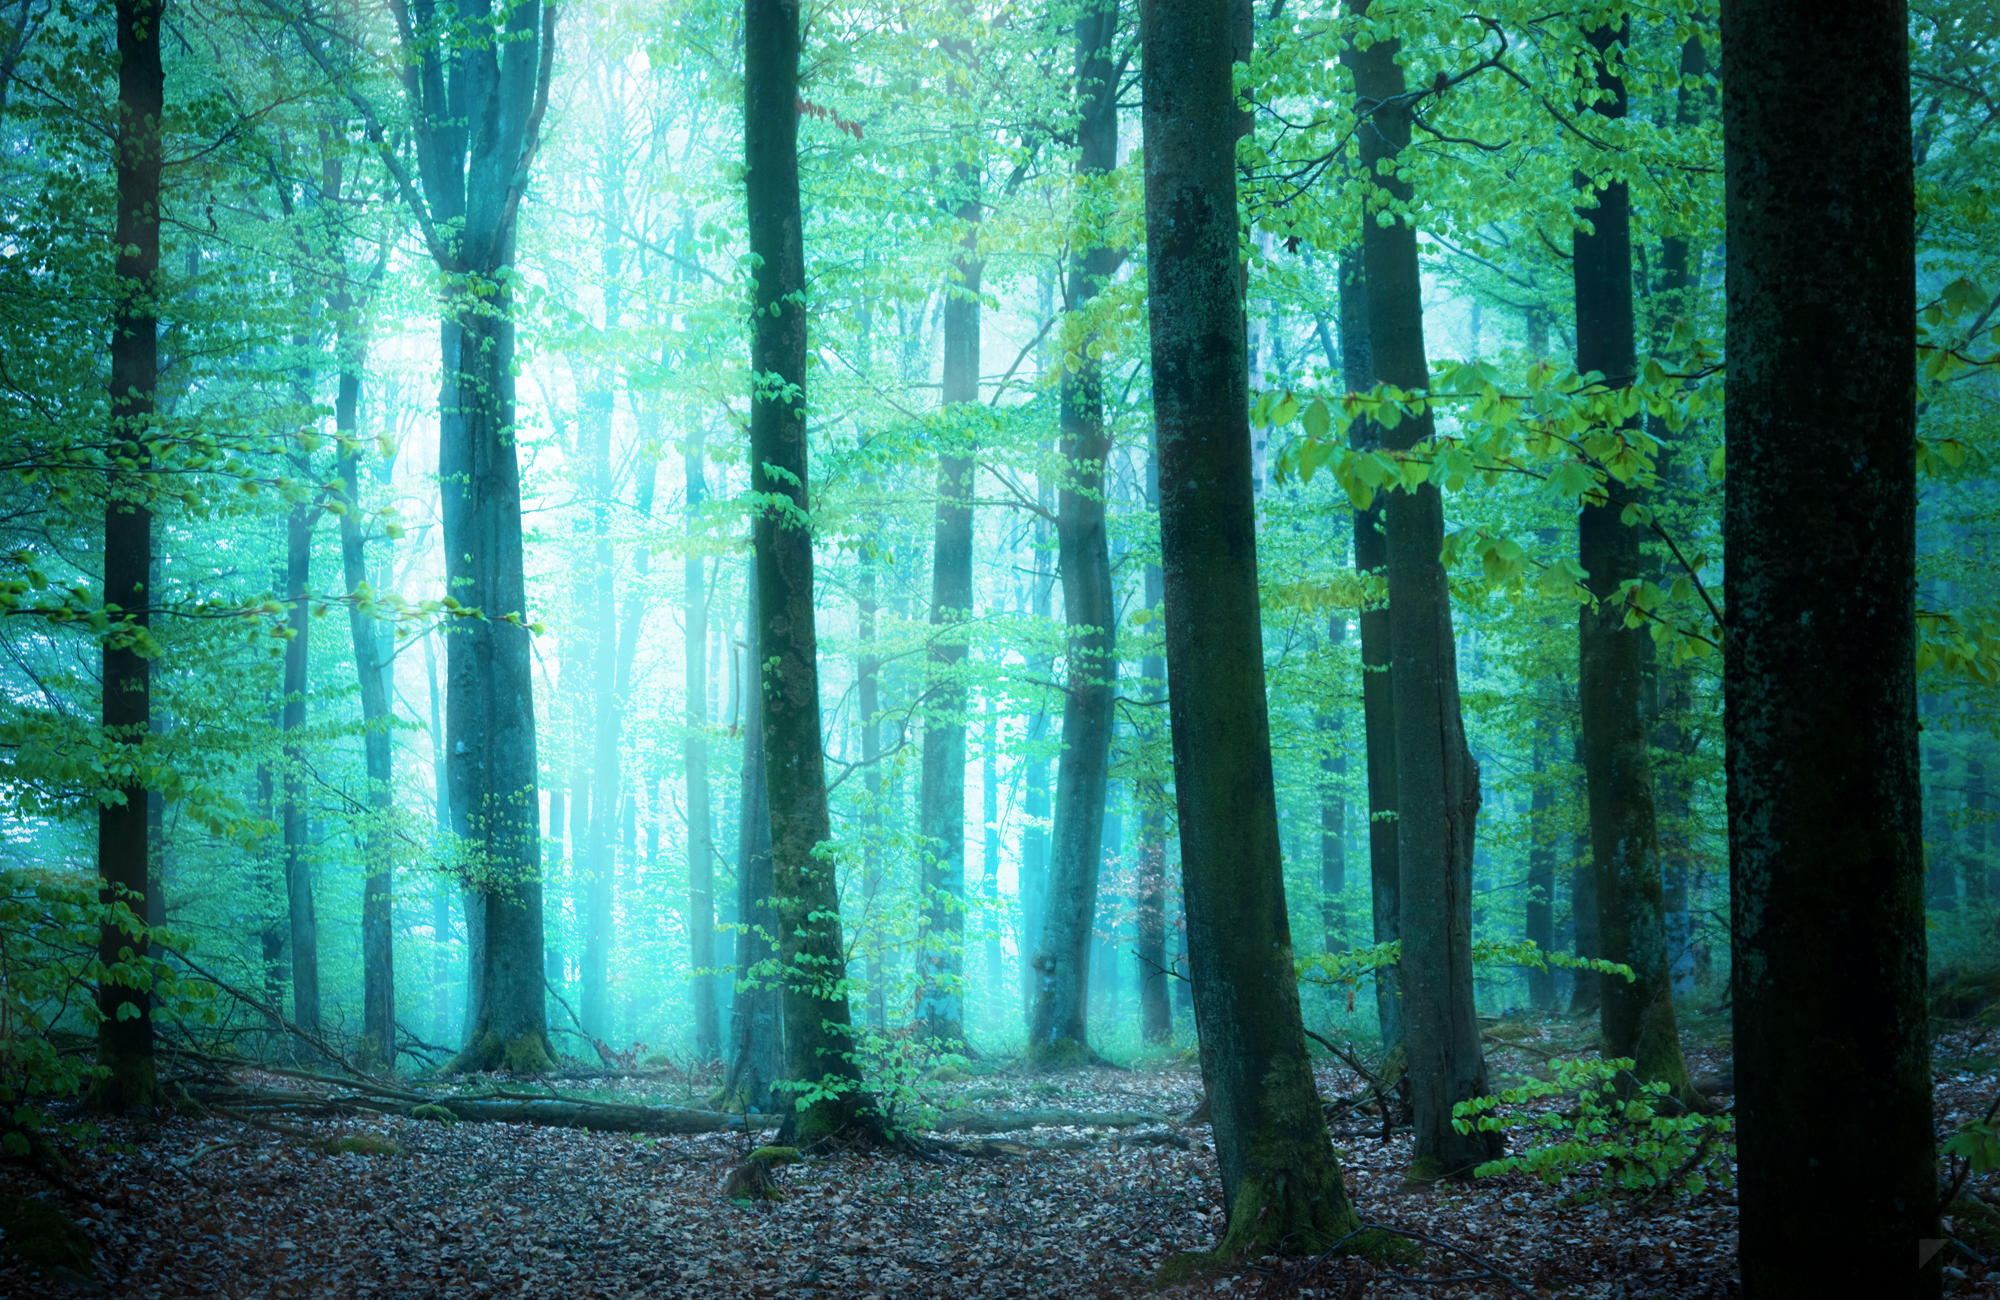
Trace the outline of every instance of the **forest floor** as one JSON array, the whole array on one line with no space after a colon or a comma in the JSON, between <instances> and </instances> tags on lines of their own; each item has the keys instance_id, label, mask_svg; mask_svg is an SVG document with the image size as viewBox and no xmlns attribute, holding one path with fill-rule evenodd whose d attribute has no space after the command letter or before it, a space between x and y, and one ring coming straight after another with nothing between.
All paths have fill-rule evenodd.
<instances>
[{"instance_id":1,"label":"forest floor","mask_svg":"<svg viewBox=\"0 0 2000 1300\"><path fill-rule=\"evenodd\" d=\"M446 1123L397 1117L285 1118L280 1131L209 1116L120 1131L57 1180L0 1165L0 1187L57 1203L91 1239L91 1268L40 1274L0 1251L0 1296L263 1297L955 1297L1102 1297L1156 1295L1155 1272L1168 1257L1213 1246L1224 1224L1207 1124L1185 1122L1201 1093L1197 1069L1182 1062L1036 1077L1004 1070L930 1089L937 1103L999 1114L1029 1108L1156 1113L1167 1123L1036 1128L988 1135L1035 1149L981 1158L864 1154L807 1160L776 1171L783 1199L737 1204L719 1190L758 1136L740 1132L648 1137L498 1123ZM1698 1195L1566 1203L1563 1190L1516 1174L1459 1185L1406 1185L1407 1132L1382 1139L1379 1118L1351 1109L1333 1123L1349 1190L1364 1220L1432 1239L1421 1260L1392 1267L1351 1258L1266 1259L1171 1289L1169 1296L1478 1297L1723 1297L1736 1295L1733 1191L1713 1184ZM1938 1044L1940 1133L1986 1108L2000 1032L1949 1035ZM665 1077L564 1083L628 1101L689 1105L697 1083ZM1495 1076L1527 1075L1577 1027L1558 1022L1496 1050ZM1950 1295L2000 1295L2000 1267L1954 1246L1946 1286ZM1355 1073L1329 1064L1319 1081L1329 1099L1363 1091ZM1956 1232L1991 1260L2000 1242L1961 1219ZM2000 1205L2000 1177L1987 1175L1971 1189ZM1694 1070L1726 1077L1728 1062L1700 1053ZM364 1150L328 1153L325 1141L345 1138Z\"/></svg>"}]
</instances>

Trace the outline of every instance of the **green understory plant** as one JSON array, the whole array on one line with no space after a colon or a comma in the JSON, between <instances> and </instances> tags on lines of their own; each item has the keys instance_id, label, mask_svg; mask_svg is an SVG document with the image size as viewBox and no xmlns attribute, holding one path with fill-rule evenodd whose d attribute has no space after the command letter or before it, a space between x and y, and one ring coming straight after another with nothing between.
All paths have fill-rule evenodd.
<instances>
[{"instance_id":1,"label":"green understory plant","mask_svg":"<svg viewBox=\"0 0 2000 1300\"><path fill-rule=\"evenodd\" d=\"M1734 1177L1733 1121L1725 1116L1678 1111L1664 1082L1635 1083L1630 1058L1552 1060L1553 1079L1532 1081L1494 1095L1469 1099L1454 1106L1454 1125L1461 1133L1477 1130L1519 1134L1511 1143L1522 1149L1474 1169L1478 1178L1515 1173L1531 1175L1550 1187L1569 1186L1568 1201L1582 1202L1623 1194L1696 1196L1711 1185L1730 1186ZM1553 1107L1539 1104L1564 1098Z\"/></svg>"}]
</instances>

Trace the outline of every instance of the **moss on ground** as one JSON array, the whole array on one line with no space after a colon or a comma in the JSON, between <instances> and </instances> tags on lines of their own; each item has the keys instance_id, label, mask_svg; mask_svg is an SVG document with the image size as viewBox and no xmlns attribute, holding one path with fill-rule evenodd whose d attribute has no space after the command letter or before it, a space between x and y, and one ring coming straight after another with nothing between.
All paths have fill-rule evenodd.
<instances>
[{"instance_id":1,"label":"moss on ground","mask_svg":"<svg viewBox=\"0 0 2000 1300\"><path fill-rule=\"evenodd\" d=\"M93 1247L87 1234L63 1212L37 1198L13 1193L0 1193L0 1247L41 1269L65 1268L81 1273L89 1273Z\"/></svg>"}]
</instances>

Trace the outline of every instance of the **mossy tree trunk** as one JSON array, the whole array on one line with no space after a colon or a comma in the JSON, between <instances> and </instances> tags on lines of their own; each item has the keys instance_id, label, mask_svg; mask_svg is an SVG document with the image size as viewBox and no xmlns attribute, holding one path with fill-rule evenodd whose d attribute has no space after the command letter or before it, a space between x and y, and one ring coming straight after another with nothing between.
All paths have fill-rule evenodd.
<instances>
[{"instance_id":1,"label":"mossy tree trunk","mask_svg":"<svg viewBox=\"0 0 2000 1300\"><path fill-rule=\"evenodd\" d=\"M1724 685L1731 881L1741 1273L1750 1299L1839 1295L1938 1296L1941 1252L1924 1261L1921 1242L1940 1238L1928 1020L1915 652L1915 251L1907 12L1902 2L1832 5L1796 0L1723 0L1721 43L1730 64L1723 90L1730 363L1724 541L1729 568Z\"/></svg>"},{"instance_id":2,"label":"mossy tree trunk","mask_svg":"<svg viewBox=\"0 0 2000 1300\"><path fill-rule=\"evenodd\" d=\"M1240 123L1232 82L1232 42L1219 0L1153 0L1143 22L1145 184L1154 396L1159 439L1161 524L1170 712L1196 1022L1228 1221L1223 1253L1312 1252L1330 1248L1358 1226L1330 1143L1305 1050L1284 893L1264 684L1249 433L1245 326L1234 154Z\"/></svg>"},{"instance_id":3,"label":"mossy tree trunk","mask_svg":"<svg viewBox=\"0 0 2000 1300\"><path fill-rule=\"evenodd\" d=\"M745 147L750 246L756 266L751 333L752 394L750 434L753 490L763 504L754 518L754 543L760 646L752 684L762 695L765 784L769 805L786 1079L799 1092L784 1124L785 1139L795 1143L880 1138L880 1123L855 1063L834 865L818 851L830 838L819 693L806 424L806 323L803 245L797 159L800 10L798 0L745 0Z\"/></svg>"}]
</instances>

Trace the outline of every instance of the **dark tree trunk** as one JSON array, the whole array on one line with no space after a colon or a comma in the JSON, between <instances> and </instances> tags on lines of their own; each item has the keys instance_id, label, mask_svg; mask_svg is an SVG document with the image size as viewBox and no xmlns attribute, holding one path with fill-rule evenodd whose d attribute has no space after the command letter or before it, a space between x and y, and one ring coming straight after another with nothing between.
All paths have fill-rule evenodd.
<instances>
[{"instance_id":1,"label":"dark tree trunk","mask_svg":"<svg viewBox=\"0 0 2000 1300\"><path fill-rule=\"evenodd\" d=\"M753 492L782 503L764 506L754 518L760 645L754 684L761 694L781 978L786 1080L822 1095L802 1108L786 1110L785 1135L803 1145L834 1138L877 1135L880 1124L854 1061L834 865L814 851L830 837L819 700L805 398L807 344L802 230L797 165L799 0L745 0L745 138L750 248L757 266L753 296L751 450Z\"/></svg>"},{"instance_id":2,"label":"dark tree trunk","mask_svg":"<svg viewBox=\"0 0 2000 1300\"><path fill-rule=\"evenodd\" d=\"M1103 486L1108 437L1104 421L1100 363L1091 351L1095 330L1083 330L1075 358L1066 358L1060 382L1060 455L1067 470L1059 491L1056 528L1066 627L1065 692L1048 893L1034 958L1034 989L1027 1048L1029 1061L1047 1068L1094 1060L1087 1033L1090 942L1096 909L1116 681L1113 602ZM1077 186L1085 207L1083 229L1099 221L1097 188L1117 160L1116 6L1099 0L1083 9L1076 22L1076 71L1080 117ZM1082 238L1072 253L1065 295L1065 311L1083 314L1118 264L1116 252Z\"/></svg>"},{"instance_id":3,"label":"dark tree trunk","mask_svg":"<svg viewBox=\"0 0 2000 1300\"><path fill-rule=\"evenodd\" d=\"M1173 1035L1172 1007L1168 989L1167 946L1166 814L1169 795L1162 781L1149 778L1134 790L1140 809L1136 946L1143 1041L1156 1045L1171 1043ZM1147 720L1141 741L1149 746L1158 741L1165 698L1166 663L1159 654L1147 654L1141 661L1141 675L1148 683L1161 683L1152 692L1153 707L1143 710ZM1157 564L1147 564L1142 577L1145 606L1157 619L1164 597L1164 574ZM1158 502L1158 454L1156 445L1149 453L1148 494L1156 509Z\"/></svg>"},{"instance_id":4,"label":"dark tree trunk","mask_svg":"<svg viewBox=\"0 0 2000 1300\"><path fill-rule=\"evenodd\" d=\"M1385 597L1367 599L1358 612L1365 755L1372 941L1381 945L1399 938L1399 882L1394 703L1391 692L1388 606ZM1350 391L1366 391L1374 386L1366 273L1358 246L1341 254L1339 311L1343 381ZM1357 575L1380 582L1386 581L1386 536L1383 530L1384 501L1378 497L1368 508L1354 511L1354 563ZM1397 966L1380 967L1375 977L1377 1021L1385 1052L1402 1042L1402 1005ZM1350 427L1351 445L1360 451L1379 447L1381 430L1370 421L1357 419Z\"/></svg>"},{"instance_id":5,"label":"dark tree trunk","mask_svg":"<svg viewBox=\"0 0 2000 1300\"><path fill-rule=\"evenodd\" d=\"M1602 957L1602 947L1599 935L1598 877L1589 843L1587 817L1584 832L1578 836L1569 874L1571 898L1572 935L1571 950L1578 957ZM1571 982L1569 1011L1571 1015L1596 1014L1599 1009L1603 977L1594 971L1573 969ZM1580 731L1574 738L1572 752L1574 766L1580 775L1585 763Z\"/></svg>"},{"instance_id":6,"label":"dark tree trunk","mask_svg":"<svg viewBox=\"0 0 2000 1300\"><path fill-rule=\"evenodd\" d=\"M925 1035L949 1046L964 1041L965 801L967 692L961 668L969 651L963 625L972 613L972 583L974 449L968 431L946 424L938 469L930 616L931 636L919 800L925 938L921 949L917 1017ZM982 207L978 169L962 162L955 170L956 199L949 206L965 230L944 291L942 395L944 408L977 404L979 396L981 260L978 253L978 230Z\"/></svg>"},{"instance_id":7,"label":"dark tree trunk","mask_svg":"<svg viewBox=\"0 0 2000 1300\"><path fill-rule=\"evenodd\" d=\"M472 1024L453 1070L542 1070L552 1063L545 1013L542 883L532 663L525 596L519 462L514 437L513 321L509 281L518 206L530 173L552 72L555 10L538 0L523 0L499 13L483 0L467 0L450 31L491 31L491 39L446 39L424 6L400 23L405 96L414 121L422 194L407 192L432 258L455 282L446 292L440 335L443 373L439 465L447 600L467 611L446 629L446 749L452 822L474 854L469 907L477 910Z\"/></svg>"},{"instance_id":8,"label":"dark tree trunk","mask_svg":"<svg viewBox=\"0 0 2000 1300\"><path fill-rule=\"evenodd\" d=\"M122 621L102 642L102 726L111 745L128 748L133 757L108 781L118 798L100 803L97 824L97 862L105 904L124 903L139 920L146 916L150 838L138 751L150 729L149 582L153 552L152 517L144 476L151 464L150 441L157 408L158 322L154 297L160 257L161 123L164 89L160 34L165 0L116 0L119 109L115 133L117 300L111 323L110 456L104 524L104 581L106 606L115 606ZM150 1109L156 1098L153 1027L149 991L108 978L98 985L98 1061L106 1072L95 1086L94 1103L115 1114ZM128 948L143 957L150 946L110 919L102 925L98 956L107 968L119 963Z\"/></svg>"},{"instance_id":9,"label":"dark tree trunk","mask_svg":"<svg viewBox=\"0 0 2000 1300\"><path fill-rule=\"evenodd\" d=\"M1732 897L1741 1268L1746 1297L1938 1296L1942 1255L1923 1246L1940 1237L1928 1026L1915 674L1915 268L1907 11L1899 2L1831 6L1791 0L1723 0L1721 43L1731 67L1723 88L1730 377L1724 542L1729 568L1724 689Z\"/></svg>"},{"instance_id":10,"label":"dark tree trunk","mask_svg":"<svg viewBox=\"0 0 2000 1300\"><path fill-rule=\"evenodd\" d=\"M779 1104L773 1087L783 1076L782 1006L776 967L778 924L772 898L774 894L769 809L764 777L763 694L755 687L756 665L761 661L755 573L748 579L748 605L742 661L742 747L737 860L739 920L747 928L737 942L736 988L731 1009L729 1073L722 1104L727 1110L774 1111Z\"/></svg>"},{"instance_id":11,"label":"dark tree trunk","mask_svg":"<svg viewBox=\"0 0 2000 1300\"><path fill-rule=\"evenodd\" d=\"M1415 490L1390 492L1384 517L1396 771L1403 1033L1416 1126L1412 1172L1425 1178L1461 1174L1498 1153L1497 1134L1459 1134L1452 1126L1453 1104L1488 1092L1473 999L1470 933L1471 865L1480 792L1477 766L1467 749L1461 718L1448 586L1442 564L1443 512L1438 486L1427 481ZM1411 127L1398 41L1379 41L1367 49L1346 51L1367 128L1361 134L1361 170L1373 177L1382 199L1371 202L1362 229L1374 378L1409 391L1428 387L1415 226L1407 216L1380 225L1376 212L1410 203L1409 183L1383 170L1408 143ZM1432 416L1405 416L1382 440L1390 450L1406 451L1433 435Z\"/></svg>"},{"instance_id":12,"label":"dark tree trunk","mask_svg":"<svg viewBox=\"0 0 2000 1300\"><path fill-rule=\"evenodd\" d=\"M1204 0L1152 0L1143 22L1145 181L1153 382L1158 429L1166 642L1174 763L1197 1030L1228 1222L1221 1250L1232 1255L1326 1250L1346 1241L1358 1225L1331 1148L1305 1049L1285 902L1265 696L1249 438L1245 330L1234 153L1239 124L1229 31Z\"/></svg>"},{"instance_id":13,"label":"dark tree trunk","mask_svg":"<svg viewBox=\"0 0 2000 1300\"><path fill-rule=\"evenodd\" d=\"M714 854L708 767L708 683L707 678L708 604L703 557L691 548L683 563L686 736L684 744L690 950L694 976L695 1053L700 1060L712 1060L720 1057L719 1016L716 979L707 973L717 966ZM705 454L698 440L684 454L685 501L690 533L693 537L707 497Z\"/></svg>"},{"instance_id":14,"label":"dark tree trunk","mask_svg":"<svg viewBox=\"0 0 2000 1300\"><path fill-rule=\"evenodd\" d=\"M1606 1056L1633 1059L1639 1080L1665 1083L1683 1104L1696 1101L1681 1051L1669 972L1649 733L1644 697L1650 630L1626 627L1622 585L1643 576L1638 528L1620 521L1623 510L1644 496L1638 486L1607 481L1597 500L1587 495L1579 514L1578 554L1593 601L1579 608L1579 686L1580 720L1602 956L1630 967L1635 978L1601 980L1600 1023ZM1591 224L1572 237L1578 371L1599 374L1610 388L1637 381L1629 188L1622 180L1595 187L1587 174L1578 172L1579 217ZM1597 71L1597 115L1613 121L1625 117L1627 97L1624 81L1609 68L1606 52L1627 45L1630 24L1588 31ZM1639 433L1636 416L1621 431L1635 440Z\"/></svg>"}]
</instances>

